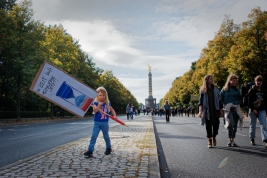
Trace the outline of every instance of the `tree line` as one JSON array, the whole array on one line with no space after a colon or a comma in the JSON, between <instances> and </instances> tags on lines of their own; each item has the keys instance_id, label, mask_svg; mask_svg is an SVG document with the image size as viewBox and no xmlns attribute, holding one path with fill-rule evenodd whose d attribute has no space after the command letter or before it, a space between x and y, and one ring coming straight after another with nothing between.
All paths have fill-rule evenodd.
<instances>
[{"instance_id":1,"label":"tree line","mask_svg":"<svg viewBox=\"0 0 267 178\"><path fill-rule=\"evenodd\" d=\"M1 114L8 111L17 113L17 117L19 120L21 111L47 111L52 113L53 104L43 99L30 91L29 88L34 77L41 64L46 60L60 68L80 81L94 89L102 85L107 89L113 108L119 112L124 112L127 103L132 103L138 108L138 103L136 99L126 87L114 76L112 71L105 71L97 67L93 61L93 57L82 50L78 40L74 39L70 34L68 34L62 25L52 25L46 26L42 22L33 19L33 9L31 9L32 3L30 0L25 0L17 4L15 0L0 0L0 53L2 64L0 67L0 110Z\"/></svg>"},{"instance_id":2,"label":"tree line","mask_svg":"<svg viewBox=\"0 0 267 178\"><path fill-rule=\"evenodd\" d=\"M255 7L248 15L248 20L239 24L235 24L233 19L228 16L225 17L218 31L212 40L208 41L207 46L203 48L198 60L192 63L191 68L185 73L174 80L170 89L161 101L162 107L167 99L172 106L187 105L191 100L191 95L199 95L199 89L202 84L204 76L207 74L211 74L214 76L214 80L217 86L221 89L224 85L229 74L234 73L239 76L239 83L240 85L245 82L253 82L255 77L258 75L263 75L266 84L267 80L267 15L267 11L263 11L260 7Z\"/></svg>"}]
</instances>

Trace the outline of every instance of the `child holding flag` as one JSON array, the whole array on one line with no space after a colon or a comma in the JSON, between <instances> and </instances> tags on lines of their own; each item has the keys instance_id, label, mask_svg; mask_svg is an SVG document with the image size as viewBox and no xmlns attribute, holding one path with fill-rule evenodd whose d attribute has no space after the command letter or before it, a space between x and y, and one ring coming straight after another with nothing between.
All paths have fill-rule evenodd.
<instances>
[{"instance_id":1,"label":"child holding flag","mask_svg":"<svg viewBox=\"0 0 267 178\"><path fill-rule=\"evenodd\" d=\"M88 150L88 151L84 153L84 155L89 157L93 157L93 153L95 144L100 131L101 130L102 130L103 136L106 143L106 148L105 155L109 155L110 154L112 150L108 131L109 131L109 123L108 125L109 118L110 117L103 113L107 113L111 112L114 117L116 117L116 113L115 111L110 105L108 97L108 93L104 87L100 87L95 90L99 93L98 94L93 104L94 120L94 124L91 139L89 143Z\"/></svg>"}]
</instances>

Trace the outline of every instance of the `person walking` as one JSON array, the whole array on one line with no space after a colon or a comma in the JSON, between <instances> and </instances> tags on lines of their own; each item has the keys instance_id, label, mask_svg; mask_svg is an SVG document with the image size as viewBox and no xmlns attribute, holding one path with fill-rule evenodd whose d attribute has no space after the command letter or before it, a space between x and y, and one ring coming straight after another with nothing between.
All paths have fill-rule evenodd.
<instances>
[{"instance_id":1,"label":"person walking","mask_svg":"<svg viewBox=\"0 0 267 178\"><path fill-rule=\"evenodd\" d=\"M168 100L165 101L164 110L166 114L166 122L169 122L170 114L170 105L168 104Z\"/></svg>"},{"instance_id":2,"label":"person walking","mask_svg":"<svg viewBox=\"0 0 267 178\"><path fill-rule=\"evenodd\" d=\"M191 107L190 109L190 106L186 109L187 115L189 117Z\"/></svg>"},{"instance_id":3,"label":"person walking","mask_svg":"<svg viewBox=\"0 0 267 178\"><path fill-rule=\"evenodd\" d=\"M104 87L100 87L96 89L97 93L98 93L93 104L94 120L94 125L93 127L91 139L89 143L88 150L88 151L84 153L84 155L89 157L93 157L93 153L95 144L100 131L101 130L103 134L104 139L106 143L106 148L105 155L109 155L112 151L111 146L109 134L109 123L108 125L109 118L110 117L103 113L107 113L111 112L114 117L116 117L116 113L114 109L111 106L108 98L108 94L105 88Z\"/></svg>"},{"instance_id":4,"label":"person walking","mask_svg":"<svg viewBox=\"0 0 267 178\"><path fill-rule=\"evenodd\" d=\"M130 108L130 116L132 120L133 120L133 118L134 108L133 103Z\"/></svg>"},{"instance_id":5,"label":"person walking","mask_svg":"<svg viewBox=\"0 0 267 178\"><path fill-rule=\"evenodd\" d=\"M130 104L128 104L126 108L127 120L129 120L130 114Z\"/></svg>"},{"instance_id":6,"label":"person walking","mask_svg":"<svg viewBox=\"0 0 267 178\"><path fill-rule=\"evenodd\" d=\"M267 91L262 87L263 83L263 76L259 75L255 77L255 85L249 90L248 95L248 100L249 114L250 121L249 136L251 140L251 144L255 146L255 138L256 126L257 118L258 118L260 125L261 134L262 142L264 142L264 147L267 148L267 133L266 122L267 102Z\"/></svg>"},{"instance_id":7,"label":"person walking","mask_svg":"<svg viewBox=\"0 0 267 178\"><path fill-rule=\"evenodd\" d=\"M224 109L227 105L227 104L240 105L242 101L242 96L240 91L238 87L237 86L238 80L238 76L234 74L230 74L228 77L226 82L225 85L221 91L221 98L223 105ZM229 140L227 144L228 147L232 147L230 146L236 147L237 145L234 141L236 135L237 127L240 116L238 115L236 107L230 107L230 109L228 113L228 118L224 118L227 119L228 119L229 123L228 122L229 126L227 127L228 131L228 134Z\"/></svg>"},{"instance_id":8,"label":"person walking","mask_svg":"<svg viewBox=\"0 0 267 178\"><path fill-rule=\"evenodd\" d=\"M146 110L147 109L143 109L143 112L145 116Z\"/></svg>"},{"instance_id":9,"label":"person walking","mask_svg":"<svg viewBox=\"0 0 267 178\"><path fill-rule=\"evenodd\" d=\"M193 106L191 110L192 113L192 117L195 117L195 107Z\"/></svg>"},{"instance_id":10,"label":"person walking","mask_svg":"<svg viewBox=\"0 0 267 178\"><path fill-rule=\"evenodd\" d=\"M181 107L181 116L183 116L184 111L184 107Z\"/></svg>"},{"instance_id":11,"label":"person walking","mask_svg":"<svg viewBox=\"0 0 267 178\"><path fill-rule=\"evenodd\" d=\"M206 130L208 141L208 148L212 148L212 146L216 146L217 142L216 141L216 136L218 135L219 125L220 123L219 118L223 115L221 99L220 95L220 91L216 85L215 86L213 76L208 74L204 77L202 87L201 85L200 92L200 96L198 105L199 107L199 111L198 115L201 119L201 125L205 125L206 126Z\"/></svg>"}]
</instances>

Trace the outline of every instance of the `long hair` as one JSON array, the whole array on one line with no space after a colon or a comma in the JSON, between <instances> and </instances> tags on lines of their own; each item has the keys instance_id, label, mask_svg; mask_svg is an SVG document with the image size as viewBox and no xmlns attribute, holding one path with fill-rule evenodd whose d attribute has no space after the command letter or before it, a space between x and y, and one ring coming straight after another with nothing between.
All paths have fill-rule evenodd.
<instances>
[{"instance_id":1,"label":"long hair","mask_svg":"<svg viewBox=\"0 0 267 178\"><path fill-rule=\"evenodd\" d=\"M207 91L207 87L208 79L209 81L210 77L214 77L210 74L207 74L203 79L203 83L201 87L200 88L200 93L203 93L201 92L206 93ZM212 85L217 86L215 84Z\"/></svg>"},{"instance_id":2,"label":"long hair","mask_svg":"<svg viewBox=\"0 0 267 178\"><path fill-rule=\"evenodd\" d=\"M224 86L224 90L228 91L230 86L230 81L234 79L237 79L238 81L238 76L235 74L233 73L229 75L226 82Z\"/></svg>"},{"instance_id":3,"label":"long hair","mask_svg":"<svg viewBox=\"0 0 267 178\"><path fill-rule=\"evenodd\" d=\"M105 88L101 86L102 87L99 87L96 89L97 93L101 92L105 94L106 95L105 102L107 106L109 112L110 110L109 101L108 94ZM97 97L96 96L95 101L99 102L98 98L98 94Z\"/></svg>"}]
</instances>

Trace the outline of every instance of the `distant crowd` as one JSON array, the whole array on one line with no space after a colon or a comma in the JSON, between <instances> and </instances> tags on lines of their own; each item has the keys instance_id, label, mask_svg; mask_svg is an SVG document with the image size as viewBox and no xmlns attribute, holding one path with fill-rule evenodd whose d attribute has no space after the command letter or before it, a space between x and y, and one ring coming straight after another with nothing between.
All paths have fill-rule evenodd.
<instances>
[{"instance_id":1,"label":"distant crowd","mask_svg":"<svg viewBox=\"0 0 267 178\"><path fill-rule=\"evenodd\" d=\"M134 109L134 107L132 104L128 104L126 108L127 120L132 119L133 119L134 114L135 116L139 116L142 112L144 114L142 115L160 116L164 116L166 115L166 111L164 108L154 109L143 109L137 108L139 109ZM172 117L183 116L188 116L189 118L190 114L193 118L194 116L195 118L196 108L192 106L187 106L189 107L175 107L169 108L171 109L167 111L170 116Z\"/></svg>"},{"instance_id":2,"label":"distant crowd","mask_svg":"<svg viewBox=\"0 0 267 178\"><path fill-rule=\"evenodd\" d=\"M189 117L190 113L194 118L195 116L195 111L196 111L195 107L189 106L187 107L174 107L172 108L168 111L171 117L184 116L182 115L187 116ZM158 109L144 109L142 110L144 115L161 116L165 116L166 114L166 110L162 108Z\"/></svg>"}]
</instances>

